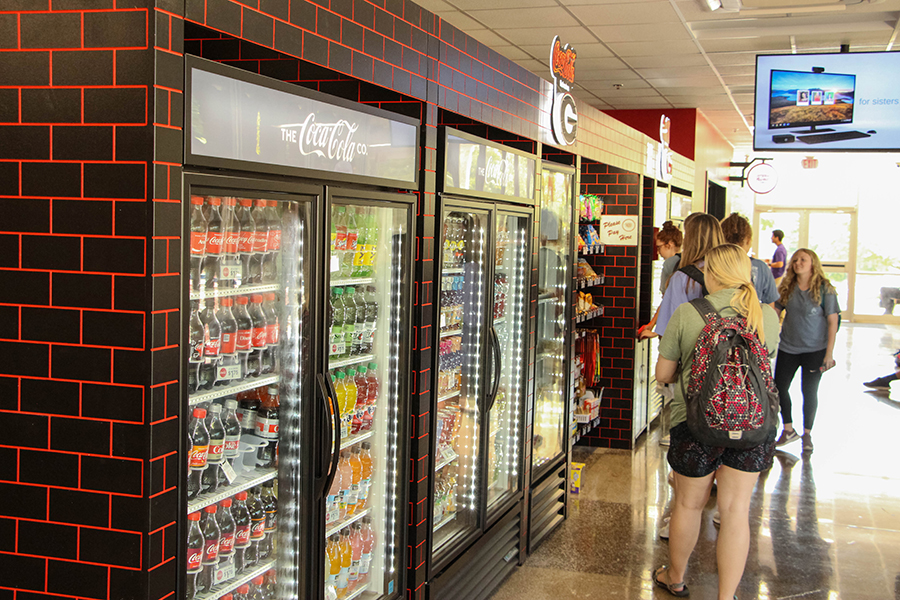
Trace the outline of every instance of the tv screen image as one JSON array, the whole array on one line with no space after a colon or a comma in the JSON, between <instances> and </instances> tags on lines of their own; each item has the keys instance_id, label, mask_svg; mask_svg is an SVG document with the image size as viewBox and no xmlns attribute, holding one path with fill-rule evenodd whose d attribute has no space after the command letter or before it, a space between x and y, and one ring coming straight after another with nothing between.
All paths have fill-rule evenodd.
<instances>
[{"instance_id":1,"label":"tv screen image","mask_svg":"<svg viewBox=\"0 0 900 600\"><path fill-rule=\"evenodd\" d=\"M852 122L853 116L855 85L855 76L851 75L811 72L772 70L770 80L769 127L773 129L778 128L799 127Z\"/></svg>"},{"instance_id":2,"label":"tv screen image","mask_svg":"<svg viewBox=\"0 0 900 600\"><path fill-rule=\"evenodd\" d=\"M773 151L900 151L900 76L900 52L853 52L824 54L757 55L756 60L756 77L754 127L754 150Z\"/></svg>"}]
</instances>

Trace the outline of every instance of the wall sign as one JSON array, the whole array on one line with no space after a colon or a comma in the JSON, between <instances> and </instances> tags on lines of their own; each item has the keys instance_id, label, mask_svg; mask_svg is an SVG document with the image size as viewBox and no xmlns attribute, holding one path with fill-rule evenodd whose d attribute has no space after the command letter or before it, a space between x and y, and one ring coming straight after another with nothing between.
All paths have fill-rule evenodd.
<instances>
[{"instance_id":1,"label":"wall sign","mask_svg":"<svg viewBox=\"0 0 900 600\"><path fill-rule=\"evenodd\" d=\"M536 157L447 127L445 139L445 164L444 190L463 194L493 197L511 197L515 199L533 201L535 189Z\"/></svg>"},{"instance_id":2,"label":"wall sign","mask_svg":"<svg viewBox=\"0 0 900 600\"><path fill-rule=\"evenodd\" d=\"M554 84L553 98L551 110L551 129L555 140L561 145L572 145L576 140L578 121L578 114L574 98L571 93L575 77L575 69L576 51L568 44L563 45L557 35L552 42L550 56L550 63Z\"/></svg>"},{"instance_id":3,"label":"wall sign","mask_svg":"<svg viewBox=\"0 0 900 600\"><path fill-rule=\"evenodd\" d=\"M251 169L283 173L292 168L327 172L336 178L361 181L375 179L412 186L417 182L418 164L418 128L415 121L359 105L351 109L352 103L213 63L191 58L189 62L189 93L186 97L191 107L186 116L190 129L185 159L188 164L213 164L248 169L229 161L253 163Z\"/></svg>"},{"instance_id":4,"label":"wall sign","mask_svg":"<svg viewBox=\"0 0 900 600\"><path fill-rule=\"evenodd\" d=\"M600 219L600 240L602 244L616 246L637 246L639 237L638 216L616 215L602 215Z\"/></svg>"},{"instance_id":5,"label":"wall sign","mask_svg":"<svg viewBox=\"0 0 900 600\"><path fill-rule=\"evenodd\" d=\"M657 179L668 182L672 179L673 175L672 153L669 147L670 143L671 123L670 118L663 114L660 118L659 137L659 146L656 155L656 169Z\"/></svg>"},{"instance_id":6,"label":"wall sign","mask_svg":"<svg viewBox=\"0 0 900 600\"><path fill-rule=\"evenodd\" d=\"M749 168L746 176L746 180L749 188L754 192L758 194L765 194L770 192L775 188L778 179L776 169L769 163L762 162L755 164Z\"/></svg>"}]
</instances>

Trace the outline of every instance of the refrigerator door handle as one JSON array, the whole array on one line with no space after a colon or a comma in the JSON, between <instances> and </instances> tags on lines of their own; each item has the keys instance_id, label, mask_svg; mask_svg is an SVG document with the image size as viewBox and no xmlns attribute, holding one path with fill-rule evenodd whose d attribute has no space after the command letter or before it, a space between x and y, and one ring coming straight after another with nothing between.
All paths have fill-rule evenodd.
<instances>
[{"instance_id":1,"label":"refrigerator door handle","mask_svg":"<svg viewBox=\"0 0 900 600\"><path fill-rule=\"evenodd\" d=\"M317 378L319 384L325 414L331 411L333 421L327 430L325 450L323 456L330 454L327 471L323 478L320 478L320 487L316 491L316 497L324 496L330 488L337 471L340 454L337 450L340 442L339 434L341 429L340 414L335 391L327 376L318 373Z\"/></svg>"},{"instance_id":2,"label":"refrigerator door handle","mask_svg":"<svg viewBox=\"0 0 900 600\"><path fill-rule=\"evenodd\" d=\"M499 337L494 326L491 326L490 332L491 334L491 343L493 352L494 366L492 375L493 381L488 411L492 410L498 393L500 382L501 360L501 351Z\"/></svg>"}]
</instances>

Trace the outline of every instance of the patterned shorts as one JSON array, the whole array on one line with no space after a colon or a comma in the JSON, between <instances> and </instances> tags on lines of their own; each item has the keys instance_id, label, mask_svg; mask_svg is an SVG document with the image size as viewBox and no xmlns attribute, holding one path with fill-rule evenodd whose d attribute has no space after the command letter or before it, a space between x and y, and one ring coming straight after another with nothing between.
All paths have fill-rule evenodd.
<instances>
[{"instance_id":1,"label":"patterned shorts","mask_svg":"<svg viewBox=\"0 0 900 600\"><path fill-rule=\"evenodd\" d=\"M670 429L670 445L666 458L673 470L680 475L688 477L704 477L714 472L722 465L745 472L758 473L771 467L775 451L775 431L765 443L746 449L725 448L706 445L693 438L685 421Z\"/></svg>"}]
</instances>

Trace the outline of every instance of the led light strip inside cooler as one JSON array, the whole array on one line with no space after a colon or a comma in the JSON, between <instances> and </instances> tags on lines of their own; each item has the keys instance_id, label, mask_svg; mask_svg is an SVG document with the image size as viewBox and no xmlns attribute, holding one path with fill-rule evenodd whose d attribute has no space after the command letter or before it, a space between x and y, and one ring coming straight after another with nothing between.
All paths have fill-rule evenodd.
<instances>
[{"instance_id":1,"label":"led light strip inside cooler","mask_svg":"<svg viewBox=\"0 0 900 600\"><path fill-rule=\"evenodd\" d=\"M477 263L478 267L477 278L478 285L476 303L476 313L473 318L476 325L475 340L482 340L482 334L483 306L485 294L482 285L484 274L483 268L484 258L484 245L485 231L482 226L479 230L479 236L477 254L478 258ZM470 456L473 457L472 472L469 489L470 510L477 511L477 487L478 477L477 462L473 461L478 457L479 447L477 434L480 425L478 420L479 412L476 405L475 409L470 409L473 416L472 439L472 448ZM475 347L475 356L473 393L469 396L477 401L480 391L480 358L481 352ZM470 351L473 345L470 337Z\"/></svg>"},{"instance_id":2,"label":"led light strip inside cooler","mask_svg":"<svg viewBox=\"0 0 900 600\"><path fill-rule=\"evenodd\" d=\"M512 406L512 414L509 422L510 428L511 454L510 459L506 462L507 470L513 477L517 476L518 458L518 429L520 402L518 395L522 376L522 364L525 358L518 350L524 347L522 337L524 326L523 320L524 286L524 274L525 228L519 231L514 296L519 299L514 304L514 311L512 317L512 326L516 336L513 347L518 354L513 362L513 371L510 377L508 390L507 407ZM511 473L508 469L512 467Z\"/></svg>"},{"instance_id":3,"label":"led light strip inside cooler","mask_svg":"<svg viewBox=\"0 0 900 600\"><path fill-rule=\"evenodd\" d=\"M395 527L397 516L398 459L399 395L399 377L390 377L389 394L390 417L389 422L394 425L388 429L389 443L391 450L390 460L389 503L389 514L385 515L386 562L387 573L395 573ZM392 238L396 236L396 267L393 272L391 284L392 292L392 318L393 322L390 360L390 373L400 374L399 356L402 312L402 275L400 266L404 264L402 241L404 236L402 230L392 231Z\"/></svg>"}]
</instances>

